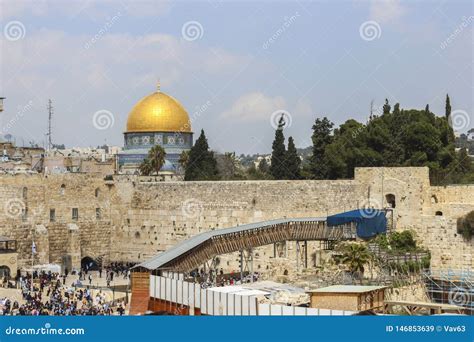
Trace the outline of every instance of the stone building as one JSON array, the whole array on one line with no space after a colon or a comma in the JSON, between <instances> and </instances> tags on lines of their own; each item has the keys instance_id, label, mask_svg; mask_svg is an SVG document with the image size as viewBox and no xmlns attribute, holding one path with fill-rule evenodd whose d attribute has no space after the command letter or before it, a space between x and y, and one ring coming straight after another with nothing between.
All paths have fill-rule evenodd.
<instances>
[{"instance_id":1,"label":"stone building","mask_svg":"<svg viewBox=\"0 0 474 342\"><path fill-rule=\"evenodd\" d=\"M160 182L151 177L116 175L112 178L94 174L20 175L0 175L0 235L17 240L18 266L31 265L31 242L34 237L38 253L34 255L35 263L56 263L78 268L82 259L87 257L99 261L129 261L140 262L173 246L184 239L205 231L279 218L320 217L369 205L378 208L392 206L395 230L414 230L419 242L431 251L433 269L474 269L474 240L467 241L457 234L456 219L474 209L474 185L430 186L427 167L416 168L356 168L354 180L248 181ZM255 249L255 272L272 272L274 263L284 263L278 269L291 271L295 266L287 259L275 259L272 245ZM223 255L219 266L230 271L239 269L237 255ZM294 246L289 243L285 247L290 256L294 251ZM318 242L308 244L312 252L319 248Z\"/></svg>"}]
</instances>

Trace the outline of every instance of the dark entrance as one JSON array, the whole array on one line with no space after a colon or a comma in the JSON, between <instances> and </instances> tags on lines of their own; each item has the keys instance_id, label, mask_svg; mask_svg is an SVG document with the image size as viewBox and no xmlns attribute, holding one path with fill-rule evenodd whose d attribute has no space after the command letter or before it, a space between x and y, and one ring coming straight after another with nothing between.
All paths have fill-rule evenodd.
<instances>
[{"instance_id":1,"label":"dark entrance","mask_svg":"<svg viewBox=\"0 0 474 342\"><path fill-rule=\"evenodd\" d=\"M87 256L81 259L81 268L91 270L89 271L99 270L99 265L96 260L95 260L90 257Z\"/></svg>"}]
</instances>

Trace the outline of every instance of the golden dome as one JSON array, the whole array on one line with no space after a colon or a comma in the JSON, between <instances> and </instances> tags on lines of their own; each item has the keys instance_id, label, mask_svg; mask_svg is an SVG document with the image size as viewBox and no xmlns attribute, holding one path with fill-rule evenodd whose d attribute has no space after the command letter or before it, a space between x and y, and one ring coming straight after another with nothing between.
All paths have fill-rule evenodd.
<instances>
[{"instance_id":1,"label":"golden dome","mask_svg":"<svg viewBox=\"0 0 474 342\"><path fill-rule=\"evenodd\" d=\"M160 91L156 91L140 100L133 108L128 116L126 133L135 132L191 132L191 124L188 114L181 104L174 98Z\"/></svg>"}]
</instances>

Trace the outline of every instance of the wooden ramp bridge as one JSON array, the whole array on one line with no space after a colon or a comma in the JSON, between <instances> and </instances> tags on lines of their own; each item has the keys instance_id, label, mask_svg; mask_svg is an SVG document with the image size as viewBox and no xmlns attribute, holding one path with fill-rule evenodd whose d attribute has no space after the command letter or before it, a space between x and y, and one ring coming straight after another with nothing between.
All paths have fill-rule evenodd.
<instances>
[{"instance_id":1,"label":"wooden ramp bridge","mask_svg":"<svg viewBox=\"0 0 474 342\"><path fill-rule=\"evenodd\" d=\"M143 269L155 271L162 270L184 273L190 272L219 255L235 252L241 252L241 259L244 251L250 251L256 247L287 241L296 241L298 246L298 242L352 240L356 238L356 226L354 222L332 227L327 226L326 218L299 218L297 219L282 219L248 224L229 228L210 231L199 234L180 243L168 250L136 266L137 271Z\"/></svg>"},{"instance_id":2,"label":"wooden ramp bridge","mask_svg":"<svg viewBox=\"0 0 474 342\"><path fill-rule=\"evenodd\" d=\"M133 268L131 280L132 290L131 314L143 312L150 309L150 280L153 275L160 275L179 274L183 276L203 266L204 273L215 282L217 278L217 256L240 251L240 274L242 280L245 273L251 276L253 282L253 248L273 244L276 252L276 247L280 242L295 241L296 249L296 268L299 269L299 264L303 259L304 267L307 267L308 257L307 241L323 241L332 243L343 240L353 240L357 237L366 238L371 237L386 231L386 224L385 213L381 211L370 211L356 210L346 213L341 217L337 215L320 218L301 218L272 220L204 232L190 238L138 265ZM303 243L303 250L299 244ZM369 225L363 227L368 221Z\"/></svg>"}]
</instances>

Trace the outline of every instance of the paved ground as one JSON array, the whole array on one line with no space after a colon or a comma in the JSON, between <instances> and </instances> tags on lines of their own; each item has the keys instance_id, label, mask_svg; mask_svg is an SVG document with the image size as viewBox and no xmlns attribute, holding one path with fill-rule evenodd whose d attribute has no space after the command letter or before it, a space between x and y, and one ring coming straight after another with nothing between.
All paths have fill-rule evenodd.
<instances>
[{"instance_id":1,"label":"paved ground","mask_svg":"<svg viewBox=\"0 0 474 342\"><path fill-rule=\"evenodd\" d=\"M107 281L106 283L105 272L102 273L102 277L99 277L98 271L92 271L86 276L86 280L81 281L84 288L86 288L89 284L88 275L91 274L92 278L91 287L102 287L99 289L92 289L92 294L94 297L96 293L100 291L105 294L107 301L118 300L123 298L126 296L126 292L115 291L115 292L110 289L106 289ZM22 297L20 289L9 289L0 287L0 298L8 298L13 301L17 301L21 304L25 302ZM123 276L114 276L114 280L109 284L112 286L128 285L129 279L124 279ZM66 280L66 286L71 287L73 283L77 281L79 275L69 275ZM43 301L49 300L46 296L46 288L43 293ZM126 314L128 314L128 306L126 309ZM129 294L129 302L130 300L130 292Z\"/></svg>"}]
</instances>

